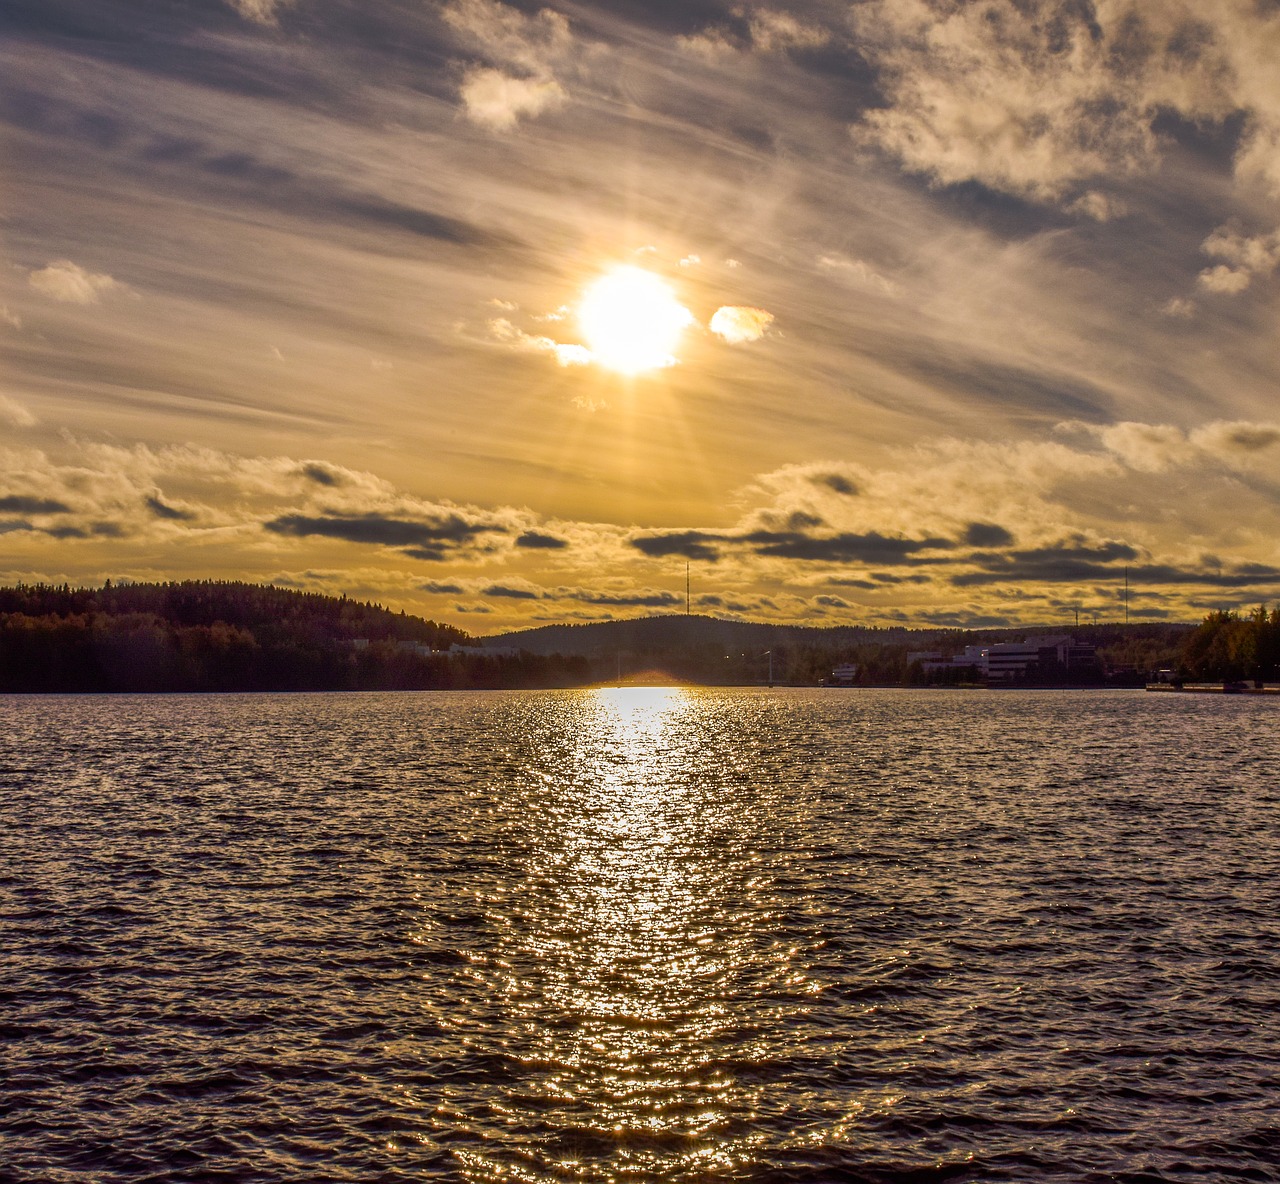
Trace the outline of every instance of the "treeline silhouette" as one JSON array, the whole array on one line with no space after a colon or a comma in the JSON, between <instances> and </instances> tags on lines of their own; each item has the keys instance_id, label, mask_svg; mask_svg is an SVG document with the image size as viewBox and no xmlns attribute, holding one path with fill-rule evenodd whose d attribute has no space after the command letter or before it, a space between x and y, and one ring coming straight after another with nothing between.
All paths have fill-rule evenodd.
<instances>
[{"instance_id":1,"label":"treeline silhouette","mask_svg":"<svg viewBox=\"0 0 1280 1184\"><path fill-rule=\"evenodd\" d=\"M852 663L858 685L916 685L971 681L975 674L959 671L924 672L907 660L910 651L926 648L952 653L969 644L1013 637L1009 631L832 629L753 632L774 627L702 618L606 623L591 653L568 654L487 649L461 629L356 600L240 582L191 581L170 583L123 583L94 589L32 584L0 588L0 692L407 690L567 687L642 675L705 684L738 685L765 682L771 666L775 682L810 686L829 679L834 666ZM1097 648L1097 662L1072 670L1033 670L1024 685L1140 685L1161 668L1184 680L1274 680L1280 667L1280 608L1242 615L1231 611L1211 612L1199 626L1147 623L1082 626L1074 633Z\"/></svg>"},{"instance_id":2,"label":"treeline silhouette","mask_svg":"<svg viewBox=\"0 0 1280 1184\"><path fill-rule=\"evenodd\" d=\"M1280 607L1268 611L1265 606L1260 606L1251 613L1243 615L1233 611L1212 611L1184 641L1177 672L1185 680L1252 680L1258 684L1276 679L1280 666Z\"/></svg>"},{"instance_id":3,"label":"treeline silhouette","mask_svg":"<svg viewBox=\"0 0 1280 1184\"><path fill-rule=\"evenodd\" d=\"M401 690L569 686L590 681L585 660L542 655L486 653L470 635L452 626L393 612L373 603L240 582L190 581L178 583L126 583L91 589L41 585L0 588L0 692Z\"/></svg>"}]
</instances>

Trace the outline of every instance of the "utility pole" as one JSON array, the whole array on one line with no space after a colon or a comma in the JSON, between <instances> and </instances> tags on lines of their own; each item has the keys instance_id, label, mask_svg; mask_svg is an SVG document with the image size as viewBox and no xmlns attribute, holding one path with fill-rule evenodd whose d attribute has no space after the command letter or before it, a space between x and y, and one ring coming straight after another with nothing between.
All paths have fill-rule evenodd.
<instances>
[{"instance_id":1,"label":"utility pole","mask_svg":"<svg viewBox=\"0 0 1280 1184\"><path fill-rule=\"evenodd\" d=\"M686 616L691 616L691 595L690 572L690 563L688 559L686 562Z\"/></svg>"},{"instance_id":2,"label":"utility pole","mask_svg":"<svg viewBox=\"0 0 1280 1184\"><path fill-rule=\"evenodd\" d=\"M1127 565L1124 570L1124 596L1125 624L1128 625L1129 621L1129 569Z\"/></svg>"}]
</instances>

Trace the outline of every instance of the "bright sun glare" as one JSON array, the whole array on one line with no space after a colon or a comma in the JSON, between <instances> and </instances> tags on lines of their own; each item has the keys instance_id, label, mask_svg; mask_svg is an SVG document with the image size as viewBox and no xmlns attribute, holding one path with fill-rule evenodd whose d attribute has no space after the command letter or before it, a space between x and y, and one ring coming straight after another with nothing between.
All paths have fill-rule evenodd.
<instances>
[{"instance_id":1,"label":"bright sun glare","mask_svg":"<svg viewBox=\"0 0 1280 1184\"><path fill-rule=\"evenodd\" d=\"M579 310L579 321L590 350L600 365L629 376L675 363L674 352L682 332L693 320L691 312L679 303L670 287L656 275L636 267L624 266L611 271L593 283L585 292Z\"/></svg>"}]
</instances>

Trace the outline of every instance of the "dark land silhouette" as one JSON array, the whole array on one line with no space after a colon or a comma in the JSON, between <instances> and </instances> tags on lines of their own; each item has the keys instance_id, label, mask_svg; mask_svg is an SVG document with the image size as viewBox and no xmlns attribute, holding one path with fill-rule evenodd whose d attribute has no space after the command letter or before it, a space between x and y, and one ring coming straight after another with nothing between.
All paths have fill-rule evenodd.
<instances>
[{"instance_id":1,"label":"dark land silhouette","mask_svg":"<svg viewBox=\"0 0 1280 1184\"><path fill-rule=\"evenodd\" d=\"M663 677L696 684L737 685L766 682L812 685L831 681L834 668L853 669L848 684L888 686L962 685L981 681L971 669L927 670L909 655L925 649L951 655L970 645L1033 638L1052 629L920 630L853 625L819 628L726 620L703 616L664 616L576 625L555 625L482 639L450 626L352 599L238 582L192 581L176 583L125 583L93 588L41 585L0 588L0 692L93 692L437 689L567 687L609 681ZM1095 657L1068 670L1044 665L1029 669L1016 685L1140 686L1160 672L1184 680L1273 680L1280 664L1280 609L1213 613L1199 625L1155 623L1085 625L1070 631Z\"/></svg>"}]
</instances>

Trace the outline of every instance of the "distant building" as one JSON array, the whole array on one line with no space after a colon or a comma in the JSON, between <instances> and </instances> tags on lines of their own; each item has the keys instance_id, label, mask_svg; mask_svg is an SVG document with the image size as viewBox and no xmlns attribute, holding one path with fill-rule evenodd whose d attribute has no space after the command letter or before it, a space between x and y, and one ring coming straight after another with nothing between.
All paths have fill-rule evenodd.
<instances>
[{"instance_id":1,"label":"distant building","mask_svg":"<svg viewBox=\"0 0 1280 1184\"><path fill-rule=\"evenodd\" d=\"M962 652L945 658L940 651L920 651L907 654L908 667L918 662L925 673L972 668L990 683L1002 683L1024 679L1032 668L1056 666L1066 671L1092 665L1095 660L1095 647L1077 642L1072 636L1033 637L1020 642L997 642L986 645L968 645Z\"/></svg>"},{"instance_id":2,"label":"distant building","mask_svg":"<svg viewBox=\"0 0 1280 1184\"><path fill-rule=\"evenodd\" d=\"M856 680L859 670L858 665L853 663L844 663L834 667L831 673L831 684L836 685L852 685Z\"/></svg>"}]
</instances>

